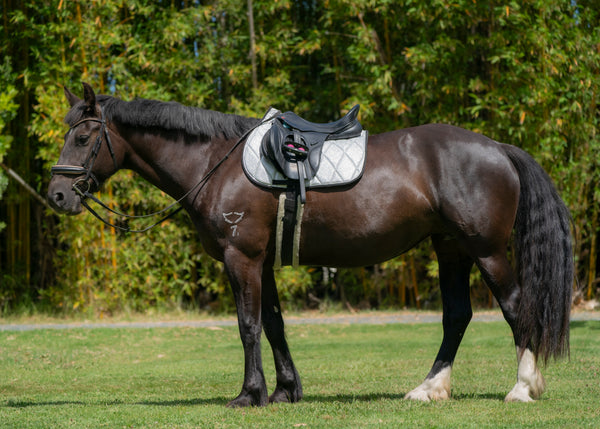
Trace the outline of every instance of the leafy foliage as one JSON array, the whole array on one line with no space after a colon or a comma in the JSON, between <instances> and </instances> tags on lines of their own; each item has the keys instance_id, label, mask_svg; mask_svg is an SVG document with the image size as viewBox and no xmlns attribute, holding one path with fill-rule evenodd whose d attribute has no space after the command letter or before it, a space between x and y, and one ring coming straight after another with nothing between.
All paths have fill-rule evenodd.
<instances>
[{"instance_id":1,"label":"leafy foliage","mask_svg":"<svg viewBox=\"0 0 600 429\"><path fill-rule=\"evenodd\" d=\"M10 148L13 137L5 131L7 124L14 118L18 106L14 101L17 91L14 85L14 79L10 62L8 57L5 57L4 64L0 64L0 163L2 163L4 157ZM8 183L8 179L0 169L0 200ZM0 231L5 227L4 223L0 221Z\"/></svg>"},{"instance_id":2,"label":"leafy foliage","mask_svg":"<svg viewBox=\"0 0 600 429\"><path fill-rule=\"evenodd\" d=\"M359 102L363 125L372 133L431 122L453 123L528 150L547 169L572 211L580 295L588 298L596 295L600 157L598 93L600 85L600 14L593 0L508 2L462 0L421 2L412 0L329 0L322 2L253 0L256 46L251 54L246 1L153 1L148 0L88 2L55 0L7 2L3 3L0 53L6 59L0 69L0 131L0 155L8 165L20 165L42 193L46 187L49 169L59 156L67 107L59 82L76 91L85 80L101 91L127 100L138 96L176 102L250 116L261 116L270 106L297 111L309 119L323 122L335 119ZM0 254L2 278L29 283L1 303L13 307L26 299L55 310L102 312L181 306L227 310L233 308L223 268L204 254L186 217L179 217L143 236L124 236L100 227L91 216L59 219L47 213L27 218L16 239L6 239ZM329 283L316 268L280 272L282 300L290 306L305 306L310 292L318 302L341 300L353 306L436 305L439 295L432 249L425 244L397 259L373 268L338 271ZM168 205L169 199L130 173L122 172L99 195L113 205L140 215ZM34 275L17 278L8 256L17 242L31 243L32 251L23 254L21 262ZM490 299L479 278L473 277L474 296L481 305ZM26 164L10 140L20 138L30 141ZM10 214L13 209L5 195L0 212ZM49 267L48 257L54 269L35 269L36 261ZM7 179L0 174L0 190ZM15 186L6 195L18 195ZM17 105L24 107L15 119ZM26 235L27 229L43 233ZM253 83L253 66L258 79Z\"/></svg>"}]
</instances>

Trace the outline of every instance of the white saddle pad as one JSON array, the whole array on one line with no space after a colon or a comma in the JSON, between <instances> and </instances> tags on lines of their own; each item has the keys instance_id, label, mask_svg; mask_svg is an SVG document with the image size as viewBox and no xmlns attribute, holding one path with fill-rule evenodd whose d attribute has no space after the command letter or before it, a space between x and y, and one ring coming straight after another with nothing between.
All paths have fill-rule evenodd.
<instances>
[{"instance_id":1,"label":"white saddle pad","mask_svg":"<svg viewBox=\"0 0 600 429\"><path fill-rule=\"evenodd\" d=\"M306 182L306 188L330 187L350 184L360 179L364 169L366 157L366 145L368 138L368 132L363 130L360 136L351 139L331 140L324 141L319 168L314 178ZM271 108L264 117L264 122L253 131L248 137L244 147L242 162L244 172L251 181L259 186L285 188L286 178L271 161L261 155L261 145L263 137L269 130L276 115L281 114L278 110Z\"/></svg>"}]
</instances>

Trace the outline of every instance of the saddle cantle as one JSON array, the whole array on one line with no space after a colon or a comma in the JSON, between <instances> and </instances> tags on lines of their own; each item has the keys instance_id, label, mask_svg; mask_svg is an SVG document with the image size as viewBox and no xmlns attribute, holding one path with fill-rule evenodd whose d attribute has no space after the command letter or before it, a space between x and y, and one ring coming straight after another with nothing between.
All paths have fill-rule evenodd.
<instances>
[{"instance_id":1,"label":"saddle cantle","mask_svg":"<svg viewBox=\"0 0 600 429\"><path fill-rule=\"evenodd\" d=\"M331 123L324 124L312 123L291 112L275 115L270 129L263 138L261 145L261 152L263 156L272 161L287 178L298 181L302 203L305 203L305 180L312 180L319 169L324 142L328 140L343 140L361 136L362 127L357 117L360 106L356 104L349 113L339 120Z\"/></svg>"}]
</instances>

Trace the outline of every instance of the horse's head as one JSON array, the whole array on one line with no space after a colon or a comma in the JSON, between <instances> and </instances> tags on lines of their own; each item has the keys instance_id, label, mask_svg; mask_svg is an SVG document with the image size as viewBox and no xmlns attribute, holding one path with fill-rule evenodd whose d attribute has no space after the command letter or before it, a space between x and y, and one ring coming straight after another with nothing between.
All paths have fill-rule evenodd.
<instances>
[{"instance_id":1,"label":"horse's head","mask_svg":"<svg viewBox=\"0 0 600 429\"><path fill-rule=\"evenodd\" d=\"M65 87L64 91L71 108L65 119L70 128L65 137L65 142L57 164L52 169L52 178L49 185L48 198L51 205L57 212L75 215L82 211L81 200L89 192L96 192L101 184L118 170L118 160L122 158L122 154L114 151L112 140L119 139L109 128L101 107L96 100L96 96L90 85L84 83L84 99L82 100L73 94Z\"/></svg>"}]
</instances>

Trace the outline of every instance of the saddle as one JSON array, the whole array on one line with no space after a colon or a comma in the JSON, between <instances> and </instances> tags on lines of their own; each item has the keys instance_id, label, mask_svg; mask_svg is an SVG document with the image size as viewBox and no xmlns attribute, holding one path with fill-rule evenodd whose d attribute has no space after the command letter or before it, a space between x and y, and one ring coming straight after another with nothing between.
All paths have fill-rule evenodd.
<instances>
[{"instance_id":1,"label":"saddle","mask_svg":"<svg viewBox=\"0 0 600 429\"><path fill-rule=\"evenodd\" d=\"M283 189L279 196L276 226L274 267L278 268L286 265L299 266L300 239L306 189L331 189L352 184L361 179L365 167L368 133L357 120L358 104L346 115L338 121L326 124L312 123L291 112L282 113L272 108L266 113L258 125L247 137L242 158L242 167L249 180L256 185L270 189Z\"/></svg>"},{"instance_id":2,"label":"saddle","mask_svg":"<svg viewBox=\"0 0 600 429\"><path fill-rule=\"evenodd\" d=\"M330 140L343 140L360 136L363 129L356 117L361 106L355 105L344 117L334 122L323 124L310 122L291 112L275 115L270 130L264 135L261 145L261 154L272 162L281 172L287 178L297 182L300 191L301 203L305 203L306 199L305 181L313 179L317 173L321 160L322 149L325 141Z\"/></svg>"}]
</instances>

